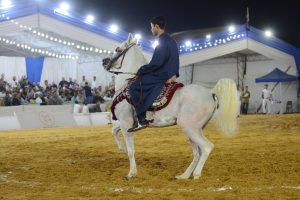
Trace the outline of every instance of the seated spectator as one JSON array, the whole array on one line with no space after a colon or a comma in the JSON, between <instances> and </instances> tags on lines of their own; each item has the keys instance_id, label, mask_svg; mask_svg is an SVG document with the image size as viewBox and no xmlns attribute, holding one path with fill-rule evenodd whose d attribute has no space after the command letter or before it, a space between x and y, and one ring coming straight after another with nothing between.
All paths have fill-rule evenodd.
<instances>
[{"instance_id":1,"label":"seated spectator","mask_svg":"<svg viewBox=\"0 0 300 200\"><path fill-rule=\"evenodd\" d=\"M25 86L26 89L27 87L26 97L26 99L29 103L31 99L34 99L34 91L32 87L28 85L29 86Z\"/></svg>"},{"instance_id":2,"label":"seated spectator","mask_svg":"<svg viewBox=\"0 0 300 200\"><path fill-rule=\"evenodd\" d=\"M46 101L42 99L42 93L40 92L38 92L34 95L36 95L35 102L36 104L40 104L45 102Z\"/></svg>"},{"instance_id":3,"label":"seated spectator","mask_svg":"<svg viewBox=\"0 0 300 200\"><path fill-rule=\"evenodd\" d=\"M74 80L72 85L69 87L74 90L79 90L80 88L80 86L77 82L77 80Z\"/></svg>"},{"instance_id":4,"label":"seated spectator","mask_svg":"<svg viewBox=\"0 0 300 200\"><path fill-rule=\"evenodd\" d=\"M12 88L17 88L19 85L18 81L16 80L16 76L13 76L12 81L10 84Z\"/></svg>"},{"instance_id":5,"label":"seated spectator","mask_svg":"<svg viewBox=\"0 0 300 200\"><path fill-rule=\"evenodd\" d=\"M73 104L77 103L77 99L76 101L78 92L76 91L75 90L71 99L71 103Z\"/></svg>"},{"instance_id":6,"label":"seated spectator","mask_svg":"<svg viewBox=\"0 0 300 200\"><path fill-rule=\"evenodd\" d=\"M55 91L51 91L49 97L48 96L48 100L47 104L50 105L61 105L63 104L63 100L59 97L56 91L54 90Z\"/></svg>"},{"instance_id":7,"label":"seated spectator","mask_svg":"<svg viewBox=\"0 0 300 200\"><path fill-rule=\"evenodd\" d=\"M65 86L65 83L68 87L69 85L68 81L65 80L65 77L62 77L62 79L59 83L59 88L61 88Z\"/></svg>"},{"instance_id":8,"label":"seated spectator","mask_svg":"<svg viewBox=\"0 0 300 200\"><path fill-rule=\"evenodd\" d=\"M6 96L5 91L5 89L0 87L0 99L2 99Z\"/></svg>"},{"instance_id":9,"label":"seated spectator","mask_svg":"<svg viewBox=\"0 0 300 200\"><path fill-rule=\"evenodd\" d=\"M79 91L75 102L78 104L84 104L85 100L85 97L81 91Z\"/></svg>"},{"instance_id":10,"label":"seated spectator","mask_svg":"<svg viewBox=\"0 0 300 200\"><path fill-rule=\"evenodd\" d=\"M11 97L9 92L6 92L4 99L4 106L11 106Z\"/></svg>"},{"instance_id":11,"label":"seated spectator","mask_svg":"<svg viewBox=\"0 0 300 200\"><path fill-rule=\"evenodd\" d=\"M100 104L103 103L104 103L104 99L102 98L97 90L93 90L93 102L91 103L95 103L94 104L98 102L98 100Z\"/></svg>"},{"instance_id":12,"label":"seated spectator","mask_svg":"<svg viewBox=\"0 0 300 200\"><path fill-rule=\"evenodd\" d=\"M68 87L69 85L69 88L72 84L73 85L72 77L69 77Z\"/></svg>"},{"instance_id":13,"label":"seated spectator","mask_svg":"<svg viewBox=\"0 0 300 200\"><path fill-rule=\"evenodd\" d=\"M23 88L27 85L28 85L29 82L28 81L26 76L24 75L23 75L19 82L19 85Z\"/></svg>"},{"instance_id":14,"label":"seated spectator","mask_svg":"<svg viewBox=\"0 0 300 200\"><path fill-rule=\"evenodd\" d=\"M58 88L56 83L53 81L51 85L51 88L56 88L57 89Z\"/></svg>"},{"instance_id":15,"label":"seated spectator","mask_svg":"<svg viewBox=\"0 0 300 200\"><path fill-rule=\"evenodd\" d=\"M16 106L21 105L21 94L19 93L13 93L12 97L13 95L11 105Z\"/></svg>"}]
</instances>

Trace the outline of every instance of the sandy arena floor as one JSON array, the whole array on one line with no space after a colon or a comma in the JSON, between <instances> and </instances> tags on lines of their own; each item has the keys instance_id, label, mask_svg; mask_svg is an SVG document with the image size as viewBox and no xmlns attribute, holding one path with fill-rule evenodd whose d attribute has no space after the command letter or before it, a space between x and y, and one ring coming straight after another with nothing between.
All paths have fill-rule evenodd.
<instances>
[{"instance_id":1,"label":"sandy arena floor","mask_svg":"<svg viewBox=\"0 0 300 200\"><path fill-rule=\"evenodd\" d=\"M182 173L192 160L192 152L188 140L178 127L160 128L149 128L136 133L135 137L138 172L137 177L127 182L121 178L128 173L128 162L127 155L119 151L111 134L111 126L58 128L0 132L0 199L160 199L284 199L300 199L300 115L272 115L268 116L256 115L242 116L239 120L240 132L233 138L226 138L215 131L215 127L212 121L205 130L206 136L214 143L215 147L206 164L199 180L173 180L174 176Z\"/></svg>"}]
</instances>

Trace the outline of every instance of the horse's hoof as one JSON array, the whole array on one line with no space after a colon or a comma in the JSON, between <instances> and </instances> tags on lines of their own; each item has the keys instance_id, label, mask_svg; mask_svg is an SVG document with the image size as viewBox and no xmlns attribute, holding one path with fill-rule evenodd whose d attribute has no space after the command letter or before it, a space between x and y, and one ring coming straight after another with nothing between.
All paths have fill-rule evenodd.
<instances>
[{"instance_id":1,"label":"horse's hoof","mask_svg":"<svg viewBox=\"0 0 300 200\"><path fill-rule=\"evenodd\" d=\"M189 178L190 177L181 176L183 175L179 175L174 177L176 178L174 179L180 180L184 180Z\"/></svg>"},{"instance_id":2,"label":"horse's hoof","mask_svg":"<svg viewBox=\"0 0 300 200\"><path fill-rule=\"evenodd\" d=\"M128 176L124 176L123 178L125 181L129 181L130 178Z\"/></svg>"},{"instance_id":3,"label":"horse's hoof","mask_svg":"<svg viewBox=\"0 0 300 200\"><path fill-rule=\"evenodd\" d=\"M195 180L199 179L200 177L200 175L194 175L193 178Z\"/></svg>"}]
</instances>

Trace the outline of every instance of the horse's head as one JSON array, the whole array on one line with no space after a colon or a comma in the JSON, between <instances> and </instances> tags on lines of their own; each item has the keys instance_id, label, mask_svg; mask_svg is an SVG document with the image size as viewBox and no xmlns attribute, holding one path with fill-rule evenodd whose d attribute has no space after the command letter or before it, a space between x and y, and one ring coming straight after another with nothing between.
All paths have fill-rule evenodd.
<instances>
[{"instance_id":1,"label":"horse's head","mask_svg":"<svg viewBox=\"0 0 300 200\"><path fill-rule=\"evenodd\" d=\"M116 48L114 53L109 57L105 58L102 60L103 64L103 66L107 71L111 71L114 69L121 69L122 67L123 61L128 50L135 45L136 45L137 41L132 35L133 34L129 34L128 39L122 43Z\"/></svg>"}]
</instances>

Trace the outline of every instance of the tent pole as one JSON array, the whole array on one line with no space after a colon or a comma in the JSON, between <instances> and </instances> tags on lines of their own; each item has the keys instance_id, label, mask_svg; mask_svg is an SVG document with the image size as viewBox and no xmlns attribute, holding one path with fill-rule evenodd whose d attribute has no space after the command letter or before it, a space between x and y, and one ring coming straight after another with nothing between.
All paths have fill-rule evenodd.
<instances>
[{"instance_id":1,"label":"tent pole","mask_svg":"<svg viewBox=\"0 0 300 200\"><path fill-rule=\"evenodd\" d=\"M283 114L282 107L282 82L280 82L280 114Z\"/></svg>"}]
</instances>

